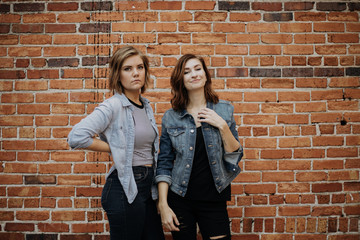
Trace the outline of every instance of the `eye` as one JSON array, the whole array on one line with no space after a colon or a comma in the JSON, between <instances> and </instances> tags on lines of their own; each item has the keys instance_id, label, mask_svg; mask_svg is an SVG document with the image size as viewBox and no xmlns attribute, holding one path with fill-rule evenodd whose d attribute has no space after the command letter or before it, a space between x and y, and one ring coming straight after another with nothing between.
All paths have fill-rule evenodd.
<instances>
[{"instance_id":1,"label":"eye","mask_svg":"<svg viewBox=\"0 0 360 240\"><path fill-rule=\"evenodd\" d=\"M203 70L201 69L203 68L197 68L194 70L199 71Z\"/></svg>"},{"instance_id":2,"label":"eye","mask_svg":"<svg viewBox=\"0 0 360 240\"><path fill-rule=\"evenodd\" d=\"M126 67L122 69L125 71L130 71L132 69L130 67Z\"/></svg>"},{"instance_id":3,"label":"eye","mask_svg":"<svg viewBox=\"0 0 360 240\"><path fill-rule=\"evenodd\" d=\"M138 66L139 71L140 70L144 69L144 66L140 65L142 66Z\"/></svg>"},{"instance_id":4,"label":"eye","mask_svg":"<svg viewBox=\"0 0 360 240\"><path fill-rule=\"evenodd\" d=\"M184 74L185 75L189 73L189 71L185 71Z\"/></svg>"}]
</instances>

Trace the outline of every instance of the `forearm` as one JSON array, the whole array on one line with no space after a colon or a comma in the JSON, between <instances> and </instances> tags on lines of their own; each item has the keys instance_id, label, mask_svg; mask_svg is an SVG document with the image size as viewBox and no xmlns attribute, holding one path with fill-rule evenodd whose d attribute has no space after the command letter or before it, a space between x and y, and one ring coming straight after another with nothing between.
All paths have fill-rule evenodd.
<instances>
[{"instance_id":1,"label":"forearm","mask_svg":"<svg viewBox=\"0 0 360 240\"><path fill-rule=\"evenodd\" d=\"M226 122L224 120L224 124L222 124L219 128L225 151L228 152L233 152L239 149L240 148L240 144L234 136L231 131Z\"/></svg>"},{"instance_id":2,"label":"forearm","mask_svg":"<svg viewBox=\"0 0 360 240\"><path fill-rule=\"evenodd\" d=\"M168 183L164 182L159 182L158 185L159 201L158 200L159 208L161 208L162 206L166 206L168 205L167 200L169 185Z\"/></svg>"},{"instance_id":3,"label":"forearm","mask_svg":"<svg viewBox=\"0 0 360 240\"><path fill-rule=\"evenodd\" d=\"M99 139L95 138L93 138L93 140L92 144L88 147L85 149L89 150L101 152L111 152L109 145L109 144Z\"/></svg>"}]
</instances>

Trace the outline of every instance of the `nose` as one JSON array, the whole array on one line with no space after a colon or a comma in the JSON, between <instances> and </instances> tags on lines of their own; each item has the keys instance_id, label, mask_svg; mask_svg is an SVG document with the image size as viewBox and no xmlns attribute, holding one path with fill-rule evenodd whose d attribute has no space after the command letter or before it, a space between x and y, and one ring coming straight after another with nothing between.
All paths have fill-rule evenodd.
<instances>
[{"instance_id":1,"label":"nose","mask_svg":"<svg viewBox=\"0 0 360 240\"><path fill-rule=\"evenodd\" d=\"M134 68L133 75L136 76L139 74L138 69L136 68Z\"/></svg>"},{"instance_id":2,"label":"nose","mask_svg":"<svg viewBox=\"0 0 360 240\"><path fill-rule=\"evenodd\" d=\"M191 77L196 77L197 76L197 72L195 70L191 70Z\"/></svg>"}]
</instances>

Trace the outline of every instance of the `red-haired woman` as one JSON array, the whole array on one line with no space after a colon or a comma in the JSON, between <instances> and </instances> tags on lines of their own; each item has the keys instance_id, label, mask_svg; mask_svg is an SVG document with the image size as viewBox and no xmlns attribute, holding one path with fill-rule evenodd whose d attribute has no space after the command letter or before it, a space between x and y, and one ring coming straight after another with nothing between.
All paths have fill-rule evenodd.
<instances>
[{"instance_id":1,"label":"red-haired woman","mask_svg":"<svg viewBox=\"0 0 360 240\"><path fill-rule=\"evenodd\" d=\"M219 100L217 95L211 87L211 77L203 58L190 54L186 54L179 59L171 75L171 84L173 96L171 100L172 108L165 113L162 120L162 132L160 140L160 151L155 180L158 184L159 196L158 208L161 214L162 224L172 231L174 240L196 240L197 228L197 223L203 239L231 239L230 226L226 202L230 199L231 191L230 187L231 181L241 172L238 164L242 157L242 148L239 142L233 112L233 106L227 101Z\"/></svg>"}]
</instances>

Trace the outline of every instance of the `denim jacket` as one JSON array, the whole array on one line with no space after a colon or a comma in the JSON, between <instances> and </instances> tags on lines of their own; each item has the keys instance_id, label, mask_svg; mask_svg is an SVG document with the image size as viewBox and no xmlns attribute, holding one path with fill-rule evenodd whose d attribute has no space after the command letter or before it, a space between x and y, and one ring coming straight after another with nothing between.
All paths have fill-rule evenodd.
<instances>
[{"instance_id":1,"label":"denim jacket","mask_svg":"<svg viewBox=\"0 0 360 240\"><path fill-rule=\"evenodd\" d=\"M196 139L196 126L193 117L185 110L178 112L171 109L164 114L162 121L162 131L160 139L160 150L155 179L156 183L161 182L167 182L170 186L171 190L181 196L185 196L192 168ZM222 142L220 131L215 127L206 123L202 123L202 129L208 158L216 189L220 192L225 189L240 172L241 170L238 164L244 154L241 145L238 151L229 153L225 151ZM234 137L238 140L238 135L236 129L236 124L233 115L233 106L227 101L220 100L216 105L208 101L207 107L213 110L226 121Z\"/></svg>"},{"instance_id":2,"label":"denim jacket","mask_svg":"<svg viewBox=\"0 0 360 240\"><path fill-rule=\"evenodd\" d=\"M100 139L108 143L110 148L114 163L106 177L107 178L116 168L119 179L130 204L133 202L138 192L132 169L132 165L135 136L135 130L133 116L134 107L129 101L125 95L116 93L116 94L102 103L89 115L74 126L68 137L68 143L72 149L89 147L92 144L94 135L99 135ZM158 131L152 109L147 99L140 97L144 104L147 115L156 133L153 149L154 153L154 167L156 167L159 145ZM155 183L152 189L153 199L157 198L157 191Z\"/></svg>"}]
</instances>

